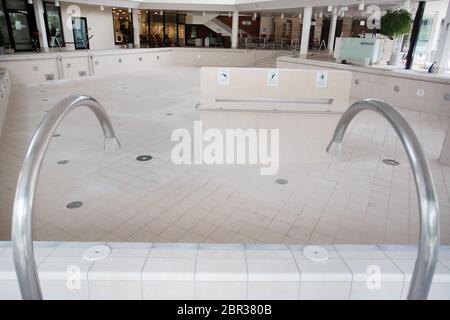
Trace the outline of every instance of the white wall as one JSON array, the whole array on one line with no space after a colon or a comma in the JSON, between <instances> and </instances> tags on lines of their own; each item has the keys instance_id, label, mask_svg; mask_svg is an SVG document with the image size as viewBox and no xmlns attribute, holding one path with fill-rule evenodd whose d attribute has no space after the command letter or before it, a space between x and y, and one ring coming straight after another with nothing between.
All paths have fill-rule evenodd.
<instances>
[{"instance_id":1,"label":"white wall","mask_svg":"<svg viewBox=\"0 0 450 320\"><path fill-rule=\"evenodd\" d=\"M28 84L44 82L49 75L54 77L54 80L69 79L77 78L83 75L105 75L132 72L142 72L153 66L163 66L167 65L178 66L224 66L245 67L254 66L256 61L272 54L269 50L260 51L256 50L237 50L213 48L209 49L203 48L151 48L149 49L121 49L98 51L91 51L79 50L75 52L57 52L37 55L21 54L0 56L0 67L8 70L13 85L22 84Z\"/></svg>"},{"instance_id":2,"label":"white wall","mask_svg":"<svg viewBox=\"0 0 450 320\"><path fill-rule=\"evenodd\" d=\"M66 42L73 42L73 30L70 28L71 24L71 17L72 7L70 6L77 5L80 9L80 17L87 17L88 31L89 36L95 35L90 41L90 50L102 50L115 48L113 24L112 12L112 8L105 6L104 11L101 11L99 6L93 6L76 4L68 2L61 2L61 14L63 22L64 37ZM70 50L74 50L74 45L70 44L71 45L66 45L66 49Z\"/></svg>"}]
</instances>

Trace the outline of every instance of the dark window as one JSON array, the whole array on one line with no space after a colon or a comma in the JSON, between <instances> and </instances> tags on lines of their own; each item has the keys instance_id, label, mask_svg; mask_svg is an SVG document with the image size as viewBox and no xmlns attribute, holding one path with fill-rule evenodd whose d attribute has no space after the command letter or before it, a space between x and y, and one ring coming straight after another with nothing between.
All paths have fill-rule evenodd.
<instances>
[{"instance_id":1,"label":"dark window","mask_svg":"<svg viewBox=\"0 0 450 320\"><path fill-rule=\"evenodd\" d=\"M178 14L177 17L177 27L178 31L177 36L177 42L179 46L184 46L185 44L185 32L186 34L185 27L185 17L187 17L183 14Z\"/></svg>"},{"instance_id":2,"label":"dark window","mask_svg":"<svg viewBox=\"0 0 450 320\"><path fill-rule=\"evenodd\" d=\"M131 12L128 12L128 9L122 8L113 8L112 12L113 16L114 33L115 41L115 45L126 45L133 42L132 18Z\"/></svg>"},{"instance_id":3,"label":"dark window","mask_svg":"<svg viewBox=\"0 0 450 320\"><path fill-rule=\"evenodd\" d=\"M84 17L72 17L72 25L73 31L74 45L76 50L85 49L89 49L89 40L87 23L87 19Z\"/></svg>"}]
</instances>

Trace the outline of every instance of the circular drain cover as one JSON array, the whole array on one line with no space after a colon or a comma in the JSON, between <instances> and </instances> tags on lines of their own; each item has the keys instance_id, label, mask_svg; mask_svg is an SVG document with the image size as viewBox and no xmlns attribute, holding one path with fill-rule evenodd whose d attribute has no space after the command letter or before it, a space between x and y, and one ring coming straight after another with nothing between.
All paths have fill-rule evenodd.
<instances>
[{"instance_id":1,"label":"circular drain cover","mask_svg":"<svg viewBox=\"0 0 450 320\"><path fill-rule=\"evenodd\" d=\"M385 159L381 160L384 161L382 162L388 165L394 166L398 166L399 164L399 162L393 159Z\"/></svg>"},{"instance_id":2,"label":"circular drain cover","mask_svg":"<svg viewBox=\"0 0 450 320\"><path fill-rule=\"evenodd\" d=\"M275 180L275 183L282 185L284 185L288 184L288 180L286 179L279 179Z\"/></svg>"},{"instance_id":3,"label":"circular drain cover","mask_svg":"<svg viewBox=\"0 0 450 320\"><path fill-rule=\"evenodd\" d=\"M304 247L303 252L304 256L312 260L312 261L316 261L320 262L325 261L329 258L329 254L327 250L321 247L317 246L308 246Z\"/></svg>"},{"instance_id":4,"label":"circular drain cover","mask_svg":"<svg viewBox=\"0 0 450 320\"><path fill-rule=\"evenodd\" d=\"M138 156L136 159L136 160L141 161L148 161L152 159L152 156L148 155L140 155L142 156Z\"/></svg>"},{"instance_id":5,"label":"circular drain cover","mask_svg":"<svg viewBox=\"0 0 450 320\"><path fill-rule=\"evenodd\" d=\"M165 116L172 116L174 114L169 112L165 114L167 115Z\"/></svg>"},{"instance_id":6,"label":"circular drain cover","mask_svg":"<svg viewBox=\"0 0 450 320\"><path fill-rule=\"evenodd\" d=\"M69 162L69 160L61 160L56 163L58 164L68 164Z\"/></svg>"},{"instance_id":7,"label":"circular drain cover","mask_svg":"<svg viewBox=\"0 0 450 320\"><path fill-rule=\"evenodd\" d=\"M59 137L62 135L58 134L53 134L52 137Z\"/></svg>"},{"instance_id":8,"label":"circular drain cover","mask_svg":"<svg viewBox=\"0 0 450 320\"><path fill-rule=\"evenodd\" d=\"M65 206L69 209L73 209L80 208L83 204L83 202L79 201L73 201L75 202L71 202Z\"/></svg>"},{"instance_id":9,"label":"circular drain cover","mask_svg":"<svg viewBox=\"0 0 450 320\"><path fill-rule=\"evenodd\" d=\"M83 257L85 259L91 261L97 261L105 258L110 255L111 250L109 246L105 245L95 245L91 247L90 247L84 252Z\"/></svg>"}]
</instances>

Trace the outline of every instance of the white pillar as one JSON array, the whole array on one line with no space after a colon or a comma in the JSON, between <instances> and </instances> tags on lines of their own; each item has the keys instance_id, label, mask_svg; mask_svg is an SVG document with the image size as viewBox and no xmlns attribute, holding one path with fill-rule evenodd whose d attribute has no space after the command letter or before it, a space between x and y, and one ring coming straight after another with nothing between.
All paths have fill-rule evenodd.
<instances>
[{"instance_id":1,"label":"white pillar","mask_svg":"<svg viewBox=\"0 0 450 320\"><path fill-rule=\"evenodd\" d=\"M445 72L445 71L448 66L450 58L450 5L449 3L447 10L444 22L439 38L437 51L436 58L435 73L441 74Z\"/></svg>"},{"instance_id":2,"label":"white pillar","mask_svg":"<svg viewBox=\"0 0 450 320\"><path fill-rule=\"evenodd\" d=\"M300 50L299 57L302 58L306 58L308 50L310 34L311 22L312 11L312 7L305 7L304 10L303 15L303 19L302 32Z\"/></svg>"},{"instance_id":3,"label":"white pillar","mask_svg":"<svg viewBox=\"0 0 450 320\"><path fill-rule=\"evenodd\" d=\"M139 21L140 17L139 12L141 11L137 9L133 9L132 12L133 33L133 42L134 48L140 48L140 25Z\"/></svg>"},{"instance_id":4,"label":"white pillar","mask_svg":"<svg viewBox=\"0 0 450 320\"><path fill-rule=\"evenodd\" d=\"M39 34L40 51L44 52L49 52L49 48L48 43L46 29L44 17L44 11L43 4L42 0L36 0L32 3L34 3L34 9L36 20L37 29Z\"/></svg>"},{"instance_id":5,"label":"white pillar","mask_svg":"<svg viewBox=\"0 0 450 320\"><path fill-rule=\"evenodd\" d=\"M333 11L332 18L330 23L330 27L328 43L328 49L329 53L333 53L334 51L334 43L336 30L337 20L338 17L336 7Z\"/></svg>"},{"instance_id":6,"label":"white pillar","mask_svg":"<svg viewBox=\"0 0 450 320\"><path fill-rule=\"evenodd\" d=\"M238 42L239 24L239 12L235 11L233 12L232 21L232 27L231 42L231 46L234 50L235 49L238 47Z\"/></svg>"}]
</instances>

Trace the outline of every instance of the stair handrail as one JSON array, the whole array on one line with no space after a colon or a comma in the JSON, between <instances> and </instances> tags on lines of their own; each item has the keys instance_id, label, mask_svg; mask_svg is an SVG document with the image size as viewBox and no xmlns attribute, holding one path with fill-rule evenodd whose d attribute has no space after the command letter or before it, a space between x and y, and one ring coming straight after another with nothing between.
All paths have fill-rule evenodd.
<instances>
[{"instance_id":1,"label":"stair handrail","mask_svg":"<svg viewBox=\"0 0 450 320\"><path fill-rule=\"evenodd\" d=\"M390 124L397 134L407 154L413 174L419 203L420 229L418 252L411 280L407 299L412 300L426 299L428 296L436 266L439 250L440 233L439 226L439 207L428 162L418 139L412 128L400 113L388 104L382 101L374 99L364 99L356 102L347 109L341 117L336 127L331 141L327 147L327 152L331 154L338 155L342 152L342 141L347 128L352 119L360 112L364 110L371 110L383 116Z\"/></svg>"},{"instance_id":2,"label":"stair handrail","mask_svg":"<svg viewBox=\"0 0 450 320\"><path fill-rule=\"evenodd\" d=\"M104 145L105 149L114 150L120 148L120 144L116 136L111 122L106 112L99 102L90 96L80 95L73 95L65 98L52 107L40 123L35 132L28 147L19 176L14 201L12 223L12 243L14 262L22 298L26 300L35 300L42 299L42 294L34 254L32 234L32 214L34 199L40 171L46 151L55 131L64 117L78 107L85 106L89 108L96 116L101 125L105 137L105 141Z\"/></svg>"}]
</instances>

